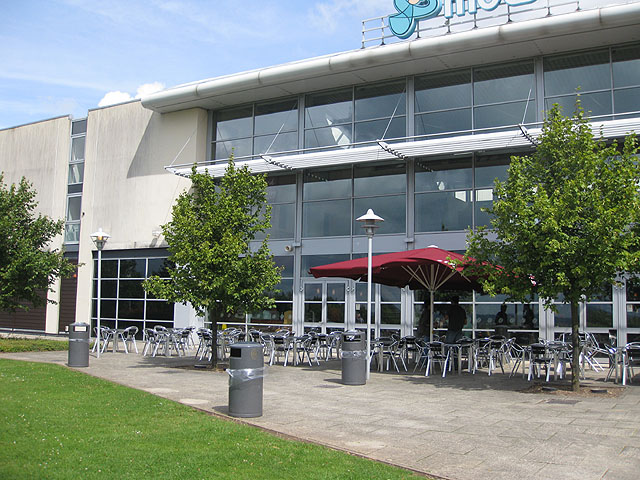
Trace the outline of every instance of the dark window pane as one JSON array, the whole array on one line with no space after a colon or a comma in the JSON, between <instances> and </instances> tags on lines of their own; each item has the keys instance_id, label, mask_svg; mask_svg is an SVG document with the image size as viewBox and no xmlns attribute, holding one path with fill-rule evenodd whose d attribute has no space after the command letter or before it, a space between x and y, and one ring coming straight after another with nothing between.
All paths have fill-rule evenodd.
<instances>
[{"instance_id":1,"label":"dark window pane","mask_svg":"<svg viewBox=\"0 0 640 480\"><path fill-rule=\"evenodd\" d=\"M490 156L479 157L476 162L475 177L475 187L493 187L496 178L501 181L506 181L508 173L508 169L510 162L510 157L503 155L496 155Z\"/></svg>"},{"instance_id":2,"label":"dark window pane","mask_svg":"<svg viewBox=\"0 0 640 480\"><path fill-rule=\"evenodd\" d=\"M472 210L471 191L461 190L463 191L416 194L415 207L416 214L415 223L415 229L419 232L452 231L459 231L464 230L470 227L472 223Z\"/></svg>"},{"instance_id":3,"label":"dark window pane","mask_svg":"<svg viewBox=\"0 0 640 480\"><path fill-rule=\"evenodd\" d=\"M297 99L273 102L262 104L257 104L255 108L255 135L272 134L285 132L296 131L298 122Z\"/></svg>"},{"instance_id":4,"label":"dark window pane","mask_svg":"<svg viewBox=\"0 0 640 480\"><path fill-rule=\"evenodd\" d=\"M119 298L125 298L144 299L144 291L141 280L120 280L120 287Z\"/></svg>"},{"instance_id":5,"label":"dark window pane","mask_svg":"<svg viewBox=\"0 0 640 480\"><path fill-rule=\"evenodd\" d=\"M406 98L405 91L406 83L404 81L391 84L363 86L355 89L355 121L402 115L406 112Z\"/></svg>"},{"instance_id":6,"label":"dark window pane","mask_svg":"<svg viewBox=\"0 0 640 480\"><path fill-rule=\"evenodd\" d=\"M168 269L171 265L171 262L166 258L150 258L148 261L148 276L157 276L165 278L169 278L169 273Z\"/></svg>"},{"instance_id":7,"label":"dark window pane","mask_svg":"<svg viewBox=\"0 0 640 480\"><path fill-rule=\"evenodd\" d=\"M628 302L640 302L640 278L636 277L626 279L626 298Z\"/></svg>"},{"instance_id":8,"label":"dark window pane","mask_svg":"<svg viewBox=\"0 0 640 480\"><path fill-rule=\"evenodd\" d=\"M471 158L436 160L416 159L415 188L416 192L425 191L436 191L471 188L472 184L472 162Z\"/></svg>"},{"instance_id":9,"label":"dark window pane","mask_svg":"<svg viewBox=\"0 0 640 480\"><path fill-rule=\"evenodd\" d=\"M640 111L640 88L629 88L631 89L626 89L614 91L614 97L615 113L619 113Z\"/></svg>"},{"instance_id":10,"label":"dark window pane","mask_svg":"<svg viewBox=\"0 0 640 480\"><path fill-rule=\"evenodd\" d=\"M240 139L228 141L223 141L215 143L215 159L228 159L232 154L236 157L250 156L252 153L252 138L247 138L245 139Z\"/></svg>"},{"instance_id":11,"label":"dark window pane","mask_svg":"<svg viewBox=\"0 0 640 480\"><path fill-rule=\"evenodd\" d=\"M392 193L404 193L406 190L406 171L404 163L399 165L391 165L369 166L362 167L356 166L354 172L354 196L381 195Z\"/></svg>"},{"instance_id":12,"label":"dark window pane","mask_svg":"<svg viewBox=\"0 0 640 480\"><path fill-rule=\"evenodd\" d=\"M569 304L560 304L556 304L557 312L554 313L554 327L562 327L564 328L571 327L571 313Z\"/></svg>"},{"instance_id":13,"label":"dark window pane","mask_svg":"<svg viewBox=\"0 0 640 480\"><path fill-rule=\"evenodd\" d=\"M531 123L535 121L535 101L527 101L513 103L490 105L492 106L476 107L474 110L474 128L479 129L496 127L510 125L517 125L523 123Z\"/></svg>"},{"instance_id":14,"label":"dark window pane","mask_svg":"<svg viewBox=\"0 0 640 480\"><path fill-rule=\"evenodd\" d=\"M463 71L432 75L415 79L415 88L416 112L426 112L436 110L442 110L463 107L471 105L471 70L465 70Z\"/></svg>"},{"instance_id":15,"label":"dark window pane","mask_svg":"<svg viewBox=\"0 0 640 480\"><path fill-rule=\"evenodd\" d=\"M562 109L562 113L567 116L572 114L575 110L576 104L576 99L579 97L584 111L591 116L606 115L612 113L611 92L601 92L599 93L592 93L550 98L546 99L545 104L547 110L550 110L553 104L557 103Z\"/></svg>"},{"instance_id":16,"label":"dark window pane","mask_svg":"<svg viewBox=\"0 0 640 480\"><path fill-rule=\"evenodd\" d=\"M294 277L294 256L275 256L274 261L277 266L283 268L281 272L281 278Z\"/></svg>"},{"instance_id":17,"label":"dark window pane","mask_svg":"<svg viewBox=\"0 0 640 480\"><path fill-rule=\"evenodd\" d=\"M131 319L144 319L144 301L128 300L118 300L118 318Z\"/></svg>"},{"instance_id":18,"label":"dark window pane","mask_svg":"<svg viewBox=\"0 0 640 480\"><path fill-rule=\"evenodd\" d=\"M586 311L587 309L587 327L592 328L612 328L613 324L613 320L612 305L587 304Z\"/></svg>"},{"instance_id":19,"label":"dark window pane","mask_svg":"<svg viewBox=\"0 0 640 480\"><path fill-rule=\"evenodd\" d=\"M297 132L286 132L275 135L268 135L255 137L254 142L253 153L257 155L262 154L273 153L297 150L298 146L298 136Z\"/></svg>"},{"instance_id":20,"label":"dark window pane","mask_svg":"<svg viewBox=\"0 0 640 480\"><path fill-rule=\"evenodd\" d=\"M633 305L627 305L627 328L640 328L640 305L637 304Z\"/></svg>"},{"instance_id":21,"label":"dark window pane","mask_svg":"<svg viewBox=\"0 0 640 480\"><path fill-rule=\"evenodd\" d=\"M295 202L296 196L296 179L295 175L275 175L267 177L267 202L271 204L276 203L290 203Z\"/></svg>"},{"instance_id":22,"label":"dark window pane","mask_svg":"<svg viewBox=\"0 0 640 480\"><path fill-rule=\"evenodd\" d=\"M350 235L351 215L350 200L331 200L322 202L308 202L303 204L303 218L302 233L303 237L345 236Z\"/></svg>"},{"instance_id":23,"label":"dark window pane","mask_svg":"<svg viewBox=\"0 0 640 480\"><path fill-rule=\"evenodd\" d=\"M295 216L296 209L295 204L291 204L284 204L272 205L271 218L271 228L267 230L266 234L269 234L272 239L281 239L294 238ZM259 238L258 234L255 238Z\"/></svg>"},{"instance_id":24,"label":"dark window pane","mask_svg":"<svg viewBox=\"0 0 640 480\"><path fill-rule=\"evenodd\" d=\"M355 128L355 142L365 142L386 139L402 138L406 136L406 116L393 118L390 122L390 119L376 120L356 123Z\"/></svg>"},{"instance_id":25,"label":"dark window pane","mask_svg":"<svg viewBox=\"0 0 640 480\"><path fill-rule=\"evenodd\" d=\"M73 121L72 124L72 135L76 135L86 133L87 129L87 119L82 119L84 120Z\"/></svg>"},{"instance_id":26,"label":"dark window pane","mask_svg":"<svg viewBox=\"0 0 640 480\"><path fill-rule=\"evenodd\" d=\"M72 147L71 162L80 162L84 161L85 155L85 147L86 137L72 138Z\"/></svg>"},{"instance_id":27,"label":"dark window pane","mask_svg":"<svg viewBox=\"0 0 640 480\"><path fill-rule=\"evenodd\" d=\"M215 127L215 140L220 141L252 136L253 133L252 122L253 107L249 106L216 112L214 115Z\"/></svg>"},{"instance_id":28,"label":"dark window pane","mask_svg":"<svg viewBox=\"0 0 640 480\"><path fill-rule=\"evenodd\" d=\"M351 122L353 117L352 112L353 106L351 89L345 89L311 95L307 95L305 102L305 128L311 128L322 127L338 123Z\"/></svg>"},{"instance_id":29,"label":"dark window pane","mask_svg":"<svg viewBox=\"0 0 640 480\"><path fill-rule=\"evenodd\" d=\"M376 234L396 233L402 233L406 231L406 195L397 195L395 196L389 196L362 198L356 198L354 201L354 218L353 229L354 235L364 235L364 230L361 223L355 220L360 216L365 214L369 208L373 209L376 214L384 219L384 222L378 223L379 227L376 231Z\"/></svg>"},{"instance_id":30,"label":"dark window pane","mask_svg":"<svg viewBox=\"0 0 640 480\"><path fill-rule=\"evenodd\" d=\"M416 115L415 124L415 135L425 135L434 134L457 131L467 131L472 129L471 108L439 112L426 114Z\"/></svg>"},{"instance_id":31,"label":"dark window pane","mask_svg":"<svg viewBox=\"0 0 640 480\"><path fill-rule=\"evenodd\" d=\"M613 68L613 76L614 88L629 86L635 86L640 85L640 45L635 45L628 47L614 48L612 52Z\"/></svg>"},{"instance_id":32,"label":"dark window pane","mask_svg":"<svg viewBox=\"0 0 640 480\"><path fill-rule=\"evenodd\" d=\"M327 283L327 301L345 301L345 290L346 286L345 283Z\"/></svg>"},{"instance_id":33,"label":"dark window pane","mask_svg":"<svg viewBox=\"0 0 640 480\"><path fill-rule=\"evenodd\" d=\"M146 259L128 259L124 260L120 260L120 278L145 278L146 270Z\"/></svg>"},{"instance_id":34,"label":"dark window pane","mask_svg":"<svg viewBox=\"0 0 640 480\"><path fill-rule=\"evenodd\" d=\"M100 318L116 318L116 300L101 300L100 305L101 303L101 307ZM97 317L97 312L95 309L98 301L94 301L94 311L93 315Z\"/></svg>"},{"instance_id":35,"label":"dark window pane","mask_svg":"<svg viewBox=\"0 0 640 480\"><path fill-rule=\"evenodd\" d=\"M345 307L344 303L336 303L332 304L330 302L327 306L327 323L343 323L345 319Z\"/></svg>"},{"instance_id":36,"label":"dark window pane","mask_svg":"<svg viewBox=\"0 0 640 480\"><path fill-rule=\"evenodd\" d=\"M517 100L531 99L535 97L535 85L532 62L528 62L484 68L479 68L474 70L474 105L480 105L490 103L503 102Z\"/></svg>"},{"instance_id":37,"label":"dark window pane","mask_svg":"<svg viewBox=\"0 0 640 480\"><path fill-rule=\"evenodd\" d=\"M74 197L68 197L67 202L67 214L66 221L76 221L80 220L81 216L81 206L82 196L76 196Z\"/></svg>"},{"instance_id":38,"label":"dark window pane","mask_svg":"<svg viewBox=\"0 0 640 480\"><path fill-rule=\"evenodd\" d=\"M611 88L611 76L609 68L609 56L608 51L604 50L575 55L544 58L544 72L545 96L574 93L578 87L583 92Z\"/></svg>"},{"instance_id":39,"label":"dark window pane","mask_svg":"<svg viewBox=\"0 0 640 480\"><path fill-rule=\"evenodd\" d=\"M113 298L113 299L117 298L117 280L101 280L101 290L100 294L101 298ZM97 298L97 281L94 281L94 285L93 298Z\"/></svg>"},{"instance_id":40,"label":"dark window pane","mask_svg":"<svg viewBox=\"0 0 640 480\"><path fill-rule=\"evenodd\" d=\"M342 170L335 170L329 171L325 170L319 171L309 171L304 173L304 184L303 201L351 197L351 180L352 174L350 169L344 169Z\"/></svg>"},{"instance_id":41,"label":"dark window pane","mask_svg":"<svg viewBox=\"0 0 640 480\"><path fill-rule=\"evenodd\" d=\"M101 278L118 278L118 260L104 260L103 258L101 269ZM95 261L95 279L98 275L97 268L97 261Z\"/></svg>"},{"instance_id":42,"label":"dark window pane","mask_svg":"<svg viewBox=\"0 0 640 480\"><path fill-rule=\"evenodd\" d=\"M380 285L380 296L382 302L401 302L401 289L397 287L388 286L384 285Z\"/></svg>"},{"instance_id":43,"label":"dark window pane","mask_svg":"<svg viewBox=\"0 0 640 480\"><path fill-rule=\"evenodd\" d=\"M313 304L305 303L304 308L304 322L317 323L322 321L322 304Z\"/></svg>"},{"instance_id":44,"label":"dark window pane","mask_svg":"<svg viewBox=\"0 0 640 480\"><path fill-rule=\"evenodd\" d=\"M174 316L174 304L166 302L158 301L146 301L146 308L147 309L146 318L148 320L173 320Z\"/></svg>"}]
</instances>

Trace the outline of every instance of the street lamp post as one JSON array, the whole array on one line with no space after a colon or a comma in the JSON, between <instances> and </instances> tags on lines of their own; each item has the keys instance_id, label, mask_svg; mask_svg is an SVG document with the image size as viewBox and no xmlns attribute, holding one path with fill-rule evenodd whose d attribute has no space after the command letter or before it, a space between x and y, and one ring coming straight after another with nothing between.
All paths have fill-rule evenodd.
<instances>
[{"instance_id":1,"label":"street lamp post","mask_svg":"<svg viewBox=\"0 0 640 480\"><path fill-rule=\"evenodd\" d=\"M376 224L385 220L377 215L369 208L366 214L356 219L357 221L362 222L362 226L365 230L368 240L368 258L367 291L368 295L367 300L367 357L366 378L369 379L370 375L371 345L371 308L372 286L372 242L375 230L380 226Z\"/></svg>"},{"instance_id":2,"label":"street lamp post","mask_svg":"<svg viewBox=\"0 0 640 480\"><path fill-rule=\"evenodd\" d=\"M101 253L110 235L102 231L100 227L99 230L91 235L92 240L95 244L98 250L97 287L97 329L96 333L97 353L97 357L100 358L100 340L101 332L100 328L101 310Z\"/></svg>"}]
</instances>

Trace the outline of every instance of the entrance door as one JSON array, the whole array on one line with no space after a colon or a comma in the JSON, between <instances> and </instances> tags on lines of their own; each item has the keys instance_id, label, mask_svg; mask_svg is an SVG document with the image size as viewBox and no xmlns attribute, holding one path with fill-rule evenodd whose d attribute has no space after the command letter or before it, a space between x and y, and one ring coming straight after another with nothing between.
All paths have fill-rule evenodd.
<instances>
[{"instance_id":1,"label":"entrance door","mask_svg":"<svg viewBox=\"0 0 640 480\"><path fill-rule=\"evenodd\" d=\"M303 283L304 299L304 319L303 319L305 330L312 328L319 328L322 333L328 333L335 330L344 330L347 326L347 302L350 281L337 280L311 280Z\"/></svg>"}]
</instances>

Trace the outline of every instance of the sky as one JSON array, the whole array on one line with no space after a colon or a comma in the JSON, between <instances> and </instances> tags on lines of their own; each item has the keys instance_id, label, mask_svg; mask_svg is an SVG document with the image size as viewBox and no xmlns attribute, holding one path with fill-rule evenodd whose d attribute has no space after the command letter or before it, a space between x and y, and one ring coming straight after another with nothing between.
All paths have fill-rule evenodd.
<instances>
[{"instance_id":1,"label":"sky","mask_svg":"<svg viewBox=\"0 0 640 480\"><path fill-rule=\"evenodd\" d=\"M140 95L181 84L312 57L361 48L362 20L395 13L392 0L37 0L0 0L0 129L65 115L81 118L86 116L89 109L129 100Z\"/></svg>"}]
</instances>

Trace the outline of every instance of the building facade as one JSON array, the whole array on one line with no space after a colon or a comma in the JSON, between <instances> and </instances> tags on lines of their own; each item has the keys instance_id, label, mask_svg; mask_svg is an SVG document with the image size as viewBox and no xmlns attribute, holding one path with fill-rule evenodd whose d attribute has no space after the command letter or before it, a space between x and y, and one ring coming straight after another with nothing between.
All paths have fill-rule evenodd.
<instances>
[{"instance_id":1,"label":"building facade","mask_svg":"<svg viewBox=\"0 0 640 480\"><path fill-rule=\"evenodd\" d=\"M102 256L101 321L112 326L201 325L191 308L149 297L140 286L145 277L166 272L167 251L159 226L169 221L172 203L189 185L191 166L221 177L232 152L237 163L268 176L268 198L273 210L269 242L276 261L283 269L274 309L240 315L227 323L265 328L290 327L296 330L362 328L367 302L367 285L349 280L311 278L309 267L367 255L367 238L355 219L371 208L385 220L373 240L375 254L436 245L452 251L465 251L466 230L489 223L483 208L492 205L494 179L505 180L511 156L531 153L546 111L556 102L571 114L578 94L595 130L611 141L640 130L640 2L603 6L581 2L537 1L519 7L497 2L491 11L448 10L452 16L424 20L411 38L394 42L385 25L374 44L361 49L178 86L129 103L89 111L86 119L76 121L63 117L0 131L0 167L8 181L17 181L23 174L36 184L42 211L67 221L65 236L55 245L79 262L78 276L71 285L58 284L53 299L64 301L47 309L29 329L63 332L70 301L78 321L96 317L95 250L89 235L100 226L111 235ZM603 286L602 297L581 306L581 326L605 337L614 329L621 343L640 338L640 281L624 277L619 286ZM383 333L413 334L425 300L424 293L376 285L372 317ZM536 335L549 339L570 329L570 311L559 298L557 313L533 303L534 324L525 323L522 304L508 304L509 329L524 340ZM467 293L460 300L467 312L467 332L478 337L494 330L494 319L504 299ZM2 316L0 327L19 328L27 324ZM438 305L449 300L443 292Z\"/></svg>"}]
</instances>

